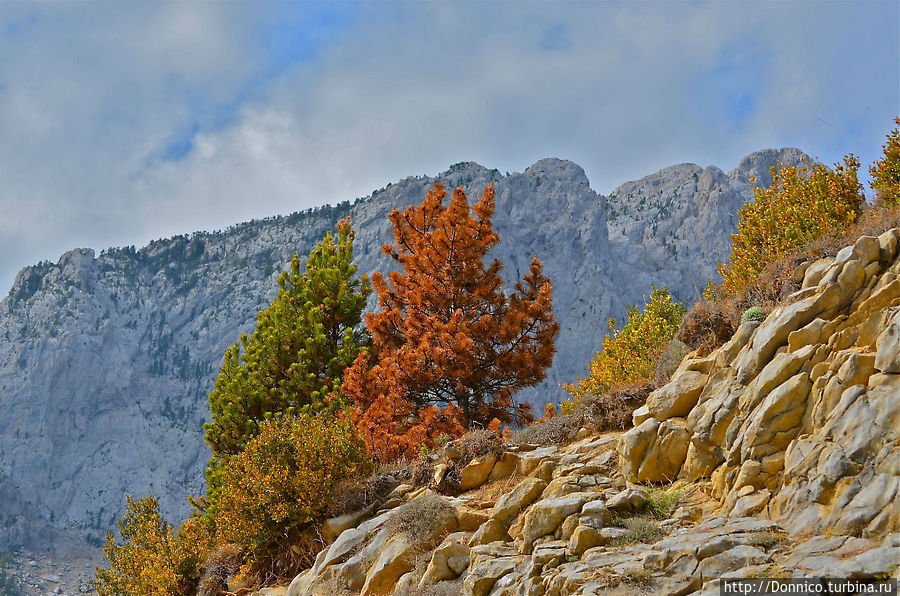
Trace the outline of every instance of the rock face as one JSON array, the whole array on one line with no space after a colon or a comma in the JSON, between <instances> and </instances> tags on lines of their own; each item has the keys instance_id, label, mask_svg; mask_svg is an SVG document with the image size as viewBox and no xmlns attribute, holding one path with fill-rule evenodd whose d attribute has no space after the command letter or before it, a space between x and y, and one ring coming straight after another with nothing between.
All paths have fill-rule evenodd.
<instances>
[{"instance_id":1,"label":"rock face","mask_svg":"<svg viewBox=\"0 0 900 596\"><path fill-rule=\"evenodd\" d=\"M830 259L802 265L795 278L804 278L803 288L761 322L745 322L729 343L707 356L688 355L671 381L648 398L649 417L623 436L619 446L624 473L630 480L653 481L710 479L712 494L722 500L725 512L738 517L761 512L791 533L833 532L858 536L880 536L900 524L900 369L897 364L900 332L900 227L876 237L862 237ZM698 371L703 371L702 382L698 386Z\"/></svg>"},{"instance_id":2,"label":"rock face","mask_svg":"<svg viewBox=\"0 0 900 596\"><path fill-rule=\"evenodd\" d=\"M360 272L383 270L388 265L379 248L391 239L387 213L420 201L434 181L465 186L473 200L490 181L496 188L495 228L503 241L494 254L504 262L507 283L519 279L537 254L554 284L554 309L561 326L555 363L545 383L518 396L538 405L561 398L559 384L580 375L605 334L607 317L624 318L626 304L641 304L651 284L666 285L679 300L689 301L714 273L715 262L726 259L738 207L752 197L751 175L764 182L768 164L805 160L801 152L789 149L752 154L730 173L691 165L676 166L616 189L608 199L593 192L580 166L556 159L541 160L523 172L506 176L473 163L459 163L435 178L408 178L353 203L238 225L224 232L202 233L157 241L141 249L72 250L58 260L25 268L0 306L0 479L0 516L13 521L0 529L0 549L14 543L42 549L58 542L46 539L42 525L100 539L124 511L124 494L158 494L163 512L173 521L186 515L186 496L202 492L202 471L209 457L201 426L208 416L206 397L211 389L226 346L254 327L256 312L267 305L276 290L275 279L295 252L303 255L343 216L350 215L358 232L355 249Z\"/></svg>"},{"instance_id":3,"label":"rock face","mask_svg":"<svg viewBox=\"0 0 900 596\"><path fill-rule=\"evenodd\" d=\"M297 576L286 590L287 596L330 596L334 594L408 594L416 586L424 593L472 596L592 596L644 593L679 594L717 594L722 577L895 577L900 559L900 535L896 518L866 538L835 534L789 536L783 524L762 516L758 496L768 494L768 489L739 491L744 506L709 497L707 485L680 480L667 489L626 485L627 470L605 467L616 447L615 433L600 437L588 437L567 446L536 449L526 445L515 446L521 459L530 452L539 462L526 477L514 477L515 487L464 493L456 497L439 497L426 486L402 494L408 503L397 508L391 496L368 512L357 528L346 529L316 560L315 566ZM430 527L452 532L437 543L436 532L401 533L395 521L424 498L435 513L418 517L447 519ZM479 510L484 521L475 531L463 528L463 516L476 517ZM869 500L890 489L884 482L874 482ZM535 475L548 468L552 469L550 482ZM439 513L455 511L455 521Z\"/></svg>"}]
</instances>

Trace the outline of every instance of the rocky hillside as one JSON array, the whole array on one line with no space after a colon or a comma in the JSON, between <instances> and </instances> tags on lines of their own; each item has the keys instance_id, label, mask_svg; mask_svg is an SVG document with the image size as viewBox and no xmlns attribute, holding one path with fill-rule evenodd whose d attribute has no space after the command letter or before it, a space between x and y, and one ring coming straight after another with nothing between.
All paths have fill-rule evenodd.
<instances>
[{"instance_id":1,"label":"rocky hillside","mask_svg":"<svg viewBox=\"0 0 900 596\"><path fill-rule=\"evenodd\" d=\"M752 197L751 176L764 183L770 166L779 161L795 164L806 157L795 149L754 153L728 174L714 167L676 166L618 188L607 198L592 191L581 167L558 159L542 160L521 173L503 175L473 163L458 164L436 177L410 177L355 202L238 225L224 232L200 233L157 241L141 249L73 250L57 260L25 268L0 306L0 495L0 547L19 543L39 550L62 545L57 529L97 541L124 511L124 493L159 495L163 512L173 521L186 514L186 496L203 492L202 471L209 457L201 426L208 414L206 401L226 346L254 325L255 315L274 296L276 276L295 252L305 254L340 217L351 215L358 231L356 253L361 272L386 268L379 246L390 239L388 212L420 201L433 181L461 185L474 195L492 180L498 193L495 227L503 241L495 253L506 265L506 280L518 279L536 253L554 284L554 308L561 325L556 362L544 384L519 396L538 405L561 398L559 383L579 375L604 336L608 316L623 318L626 303L641 303L651 284L668 285L677 298L688 301L715 275L715 262L726 259L738 207Z\"/></svg>"},{"instance_id":2,"label":"rocky hillside","mask_svg":"<svg viewBox=\"0 0 900 596\"><path fill-rule=\"evenodd\" d=\"M900 561L900 424L900 231L899 227L876 237L863 237L833 257L803 264L794 273L803 288L761 321L744 322L729 342L709 355L688 354L668 384L656 390L634 416L635 427L627 432L586 436L567 446L514 445L455 465L463 449L451 443L424 482L397 477L391 494L368 508L326 521L321 532L329 544L312 566L287 585L255 593L261 595L395 594L497 596L552 596L651 593L719 595L722 580L729 577L897 578ZM459 467L459 496L441 496L452 465Z\"/></svg>"}]
</instances>

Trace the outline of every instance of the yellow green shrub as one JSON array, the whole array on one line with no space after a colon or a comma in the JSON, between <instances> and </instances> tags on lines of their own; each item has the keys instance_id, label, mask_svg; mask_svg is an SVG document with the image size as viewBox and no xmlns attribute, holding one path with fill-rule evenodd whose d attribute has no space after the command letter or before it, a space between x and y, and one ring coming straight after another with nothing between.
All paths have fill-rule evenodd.
<instances>
[{"instance_id":1,"label":"yellow green shrub","mask_svg":"<svg viewBox=\"0 0 900 596\"><path fill-rule=\"evenodd\" d=\"M770 188L754 188L754 201L741 207L737 233L731 235L733 243L729 264L720 264L719 272L722 277L721 294L726 297L734 295L755 278L770 263L793 252L828 233L840 232L854 222L864 201L857 175L860 162L852 153L832 169L817 162L808 167L783 166L772 169L773 182ZM707 291L707 298L713 297L711 292Z\"/></svg>"},{"instance_id":2,"label":"yellow green shrub","mask_svg":"<svg viewBox=\"0 0 900 596\"><path fill-rule=\"evenodd\" d=\"M663 346L675 336L685 309L682 304L674 302L667 289L652 288L650 299L643 309L628 305L627 322L620 331L615 331L615 320L610 318L609 325L612 335L608 333L604 340L602 350L598 352L589 365L589 375L585 378L578 377L577 382L562 385L573 397L578 398L588 394L603 394L618 385L644 382L654 378L656 358Z\"/></svg>"},{"instance_id":3,"label":"yellow green shrub","mask_svg":"<svg viewBox=\"0 0 900 596\"><path fill-rule=\"evenodd\" d=\"M883 147L884 158L871 166L870 171L872 177L871 186L876 192L879 198L888 206L895 206L900 205L900 128L895 128L888 133L887 142ZM895 118L894 123L900 126L900 118Z\"/></svg>"},{"instance_id":4,"label":"yellow green shrub","mask_svg":"<svg viewBox=\"0 0 900 596\"><path fill-rule=\"evenodd\" d=\"M249 441L243 452L227 460L222 468L221 481L212 503L218 544L232 543L244 546L250 556L263 554L279 540L319 519L338 481L368 471L371 465L363 442L358 436L351 422L341 417L322 415L316 417L304 416L272 419L261 423L259 435Z\"/></svg>"},{"instance_id":5,"label":"yellow green shrub","mask_svg":"<svg viewBox=\"0 0 900 596\"><path fill-rule=\"evenodd\" d=\"M103 552L109 568L97 568L93 589L101 596L192 596L195 592L206 541L200 528L191 519L177 530L160 517L157 499L151 495L137 501L127 496L127 514L118 521L122 543L117 544L113 533L109 532Z\"/></svg>"}]
</instances>

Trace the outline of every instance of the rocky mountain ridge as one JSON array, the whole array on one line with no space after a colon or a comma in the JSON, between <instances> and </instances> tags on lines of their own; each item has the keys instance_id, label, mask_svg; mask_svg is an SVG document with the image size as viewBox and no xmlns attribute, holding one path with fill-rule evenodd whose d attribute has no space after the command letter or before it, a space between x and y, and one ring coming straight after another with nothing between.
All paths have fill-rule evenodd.
<instances>
[{"instance_id":1,"label":"rocky mountain ridge","mask_svg":"<svg viewBox=\"0 0 900 596\"><path fill-rule=\"evenodd\" d=\"M438 176L407 178L358 201L234 226L225 232L192 234L154 242L142 249L72 250L55 262L25 268L0 306L0 491L9 497L0 500L0 545L22 544L38 549L61 545L57 529L97 541L124 511L124 494L157 494L168 518L177 520L186 513L185 497L202 492L202 472L208 457L201 426L208 414L206 400L226 346L254 325L255 315L274 296L276 276L295 252L304 255L339 218L350 215L358 232L354 250L361 273L387 267L379 247L390 238L388 211L419 202L434 181L465 186L471 196L493 181L497 196L494 223L502 241L495 254L504 262L507 282L520 278L533 254L541 258L554 285L554 308L561 327L555 364L544 384L519 395L539 406L562 397L558 384L579 375L604 337L607 317L623 318L626 304L641 303L651 284L666 285L679 300L690 300L715 273L715 262L726 259L738 207L752 197L751 176L763 182L770 165L807 159L798 149L766 150L747 157L729 175L714 167L677 166L616 189L608 199L592 191L582 169L569 161L544 159L523 172L505 176L473 163L457 164Z\"/></svg>"}]
</instances>

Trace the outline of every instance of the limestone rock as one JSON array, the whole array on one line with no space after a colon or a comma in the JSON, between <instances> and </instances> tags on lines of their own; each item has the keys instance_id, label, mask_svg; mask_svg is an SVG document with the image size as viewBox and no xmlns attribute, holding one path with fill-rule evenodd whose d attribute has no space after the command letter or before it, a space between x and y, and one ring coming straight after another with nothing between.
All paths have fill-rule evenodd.
<instances>
[{"instance_id":1,"label":"limestone rock","mask_svg":"<svg viewBox=\"0 0 900 596\"><path fill-rule=\"evenodd\" d=\"M647 400L646 406L651 417L661 421L674 417L685 417L696 404L697 400L706 384L707 375L693 370L687 370L675 375L667 384L651 393Z\"/></svg>"},{"instance_id":2,"label":"limestone rock","mask_svg":"<svg viewBox=\"0 0 900 596\"><path fill-rule=\"evenodd\" d=\"M877 353L874 365L879 371L886 373L900 373L900 308L896 308L891 311L893 313L890 318L887 326L878 337L877 344Z\"/></svg>"},{"instance_id":3,"label":"limestone rock","mask_svg":"<svg viewBox=\"0 0 900 596\"><path fill-rule=\"evenodd\" d=\"M491 516L496 519L502 521L508 521L517 516L522 509L535 501L542 493L548 484L544 481L536 478L526 478L521 482L509 493L500 498L494 506L491 512Z\"/></svg>"},{"instance_id":4,"label":"limestone rock","mask_svg":"<svg viewBox=\"0 0 900 596\"><path fill-rule=\"evenodd\" d=\"M542 500L535 503L526 511L522 530L523 552L529 553L535 540L543 536L553 533L566 517L574 513L578 513L585 503L598 497L597 493L576 493L568 496Z\"/></svg>"},{"instance_id":5,"label":"limestone rock","mask_svg":"<svg viewBox=\"0 0 900 596\"><path fill-rule=\"evenodd\" d=\"M445 540L434 552L422 578L419 584L421 588L439 581L457 578L468 566L470 559L470 549L465 545L455 540Z\"/></svg>"},{"instance_id":6,"label":"limestone rock","mask_svg":"<svg viewBox=\"0 0 900 596\"><path fill-rule=\"evenodd\" d=\"M475 596L486 596L497 581L504 576L510 573L524 560L523 556L517 554L512 549L498 548L490 544L473 548L469 570L464 582L467 592Z\"/></svg>"},{"instance_id":7,"label":"limestone rock","mask_svg":"<svg viewBox=\"0 0 900 596\"><path fill-rule=\"evenodd\" d=\"M497 454L490 453L483 456L477 457L464 467L461 472L460 489L467 490L478 487L484 483L490 474L497 459Z\"/></svg>"}]
</instances>

